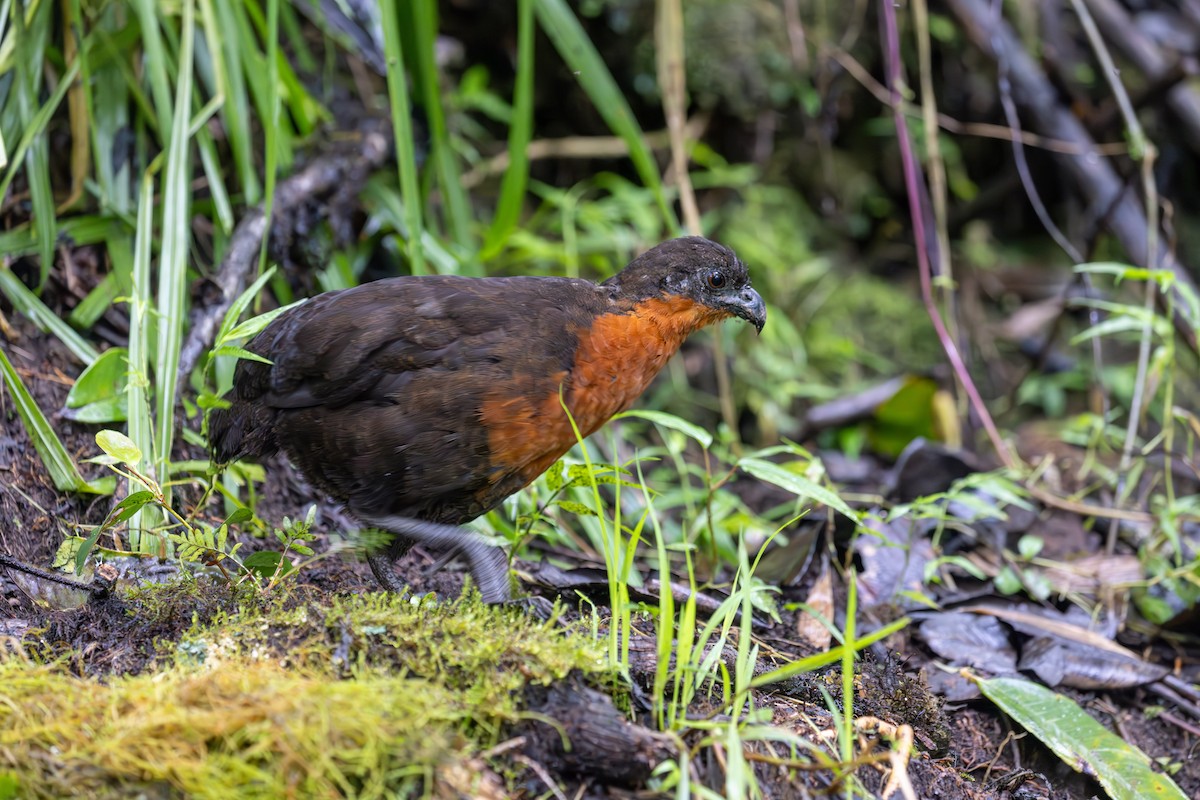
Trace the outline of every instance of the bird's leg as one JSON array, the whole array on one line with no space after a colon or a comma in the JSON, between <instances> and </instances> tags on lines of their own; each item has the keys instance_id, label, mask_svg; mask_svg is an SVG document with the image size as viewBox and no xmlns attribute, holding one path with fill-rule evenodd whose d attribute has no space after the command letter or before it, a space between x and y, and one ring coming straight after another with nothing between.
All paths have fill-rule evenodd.
<instances>
[{"instance_id":1,"label":"bird's leg","mask_svg":"<svg viewBox=\"0 0 1200 800\"><path fill-rule=\"evenodd\" d=\"M392 533L400 540L424 544L441 551L457 550L468 562L471 574L484 601L490 604L506 603L511 597L507 560L502 550L489 544L475 532L458 526L442 524L393 515L372 515L355 512L355 516L365 523ZM399 552L393 546L369 553L367 558L374 574L384 588L394 592L402 592L405 587L394 574L393 563Z\"/></svg>"}]
</instances>

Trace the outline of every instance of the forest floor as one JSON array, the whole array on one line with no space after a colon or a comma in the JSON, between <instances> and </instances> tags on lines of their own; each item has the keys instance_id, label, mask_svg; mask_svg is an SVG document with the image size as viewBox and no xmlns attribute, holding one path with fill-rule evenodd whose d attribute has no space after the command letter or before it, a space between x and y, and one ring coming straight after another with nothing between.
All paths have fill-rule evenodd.
<instances>
[{"instance_id":1,"label":"forest floor","mask_svg":"<svg viewBox=\"0 0 1200 800\"><path fill-rule=\"evenodd\" d=\"M336 554L305 567L267 595L229 584L212 568L182 577L173 566L125 562L115 592L104 600L54 589L0 569L1 695L23 707L21 729L0 736L0 797L81 796L183 796L215 757L243 758L280 773L298 793L371 795L370 764L338 766L340 780L324 773L364 731L377 731L392 754L378 769L419 769L412 790L440 797L543 796L549 782L558 797L653 796L650 770L688 748L692 778L722 793L730 755L697 728L683 739L657 734L652 714L656 642L651 614L633 614L628 677L619 679L605 659L607 585L522 588L562 602L555 618L546 622L520 608L489 609L470 597L457 601L463 574L457 566L430 573L434 558L418 549L398 566L416 593L435 592L435 602L384 597L360 559ZM810 797L838 790L850 772L864 791L880 794L895 763L879 733L910 727L914 745L904 767L918 798L1088 798L1100 791L1091 778L1075 773L986 702L951 702L930 692L925 677L933 657L909 629L864 652L854 681L856 719L875 719L858 744L853 768L797 765L780 742L746 741L744 754L768 797ZM66 533L102 521L113 503L108 497L66 496L55 489L6 395L0 462L0 551L29 563L47 566ZM1141 691L1060 690L1133 745L1178 767L1173 776L1187 796L1200 796L1200 760L1191 755L1195 739L1151 710L1158 703ZM753 691L752 706L836 762L835 716L842 683L835 665ZM73 368L60 345L19 319L10 357L43 410L62 409ZM302 514L311 499L296 474L282 462L270 464L256 512L270 522ZM760 672L814 653L796 632L799 611L787 611L775 625L755 626ZM52 415L57 432L77 461L96 454L93 428ZM322 504L317 520L317 552L325 550L347 522L337 509ZM271 796L268 785L227 769L208 779ZM698 693L686 715L719 724L707 695ZM396 729L360 716L390 702L395 698ZM538 574L538 562L517 560L517 575ZM554 552L556 566L571 568L571 553ZM567 751L557 733L575 734L575 747ZM888 620L867 618L858 623L867 630ZM115 707L145 711L119 718Z\"/></svg>"}]
</instances>

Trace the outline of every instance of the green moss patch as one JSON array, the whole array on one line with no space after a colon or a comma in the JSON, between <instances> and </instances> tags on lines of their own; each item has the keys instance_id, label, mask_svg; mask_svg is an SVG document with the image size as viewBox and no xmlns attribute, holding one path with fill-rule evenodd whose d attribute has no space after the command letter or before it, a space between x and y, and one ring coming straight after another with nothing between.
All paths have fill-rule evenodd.
<instances>
[{"instance_id":1,"label":"green moss patch","mask_svg":"<svg viewBox=\"0 0 1200 800\"><path fill-rule=\"evenodd\" d=\"M521 690L526 684L555 682L573 671L601 672L604 658L591 641L530 618L519 610L488 607L471 598L448 604L416 603L390 595L375 594L296 603L283 600L233 613L221 612L209 623L194 625L159 662L169 662L162 671L99 680L77 678L63 663L35 664L15 656L0 663L0 795L34 798L72 796L307 797L311 796L386 797L419 794L480 796L500 781L478 754L499 742L504 726L519 719Z\"/></svg>"}]
</instances>

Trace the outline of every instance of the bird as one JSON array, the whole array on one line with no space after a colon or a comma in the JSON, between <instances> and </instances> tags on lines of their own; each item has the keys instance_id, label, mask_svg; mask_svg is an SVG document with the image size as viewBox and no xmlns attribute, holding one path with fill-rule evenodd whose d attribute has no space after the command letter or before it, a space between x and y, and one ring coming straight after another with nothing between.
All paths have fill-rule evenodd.
<instances>
[{"instance_id":1,"label":"bird","mask_svg":"<svg viewBox=\"0 0 1200 800\"><path fill-rule=\"evenodd\" d=\"M244 347L262 359L240 359L224 404L209 413L208 435L213 462L224 465L243 458L263 459L281 450L314 488L342 504L359 522L393 535L389 545L368 550L367 559L380 585L397 593L405 589L393 565L415 543L464 556L483 601L502 604L512 598L505 552L464 526L536 479L574 445L633 404L691 333L729 317L747 320L760 334L767 320L764 300L751 285L747 267L729 248L700 236L668 240L648 250L604 282L552 277L399 276L320 294L278 315Z\"/></svg>"}]
</instances>

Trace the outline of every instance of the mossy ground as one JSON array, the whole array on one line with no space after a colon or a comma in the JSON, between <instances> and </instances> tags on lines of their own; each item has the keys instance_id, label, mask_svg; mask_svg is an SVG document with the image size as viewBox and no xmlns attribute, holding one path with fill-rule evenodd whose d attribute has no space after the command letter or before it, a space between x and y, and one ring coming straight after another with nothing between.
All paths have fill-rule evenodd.
<instances>
[{"instance_id":1,"label":"mossy ground","mask_svg":"<svg viewBox=\"0 0 1200 800\"><path fill-rule=\"evenodd\" d=\"M24 652L0 660L0 797L307 797L482 796L502 785L482 754L501 741L506 727L519 719L522 687L559 681L576 671L601 681L606 674L602 655L591 640L513 609L487 607L471 596L447 604L380 594L353 595L319 599L311 592L295 591L260 602L244 602L234 611L216 608L208 620L197 619L179 638L158 640L159 660L140 673L79 678L71 656L44 662ZM122 614L164 618L197 601L212 588L188 579L128 596Z\"/></svg>"}]
</instances>

